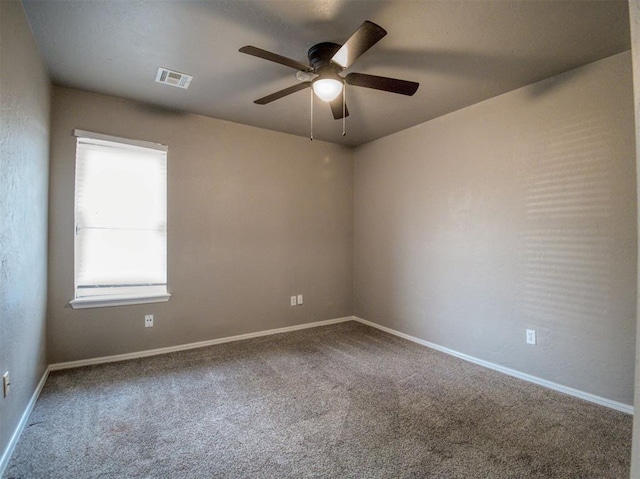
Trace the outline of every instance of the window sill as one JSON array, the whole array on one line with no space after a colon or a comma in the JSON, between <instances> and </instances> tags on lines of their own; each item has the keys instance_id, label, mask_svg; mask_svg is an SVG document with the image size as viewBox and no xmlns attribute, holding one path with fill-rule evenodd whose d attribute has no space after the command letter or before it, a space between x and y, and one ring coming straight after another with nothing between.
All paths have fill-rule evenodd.
<instances>
[{"instance_id":1,"label":"window sill","mask_svg":"<svg viewBox=\"0 0 640 479\"><path fill-rule=\"evenodd\" d=\"M143 295L129 296L95 297L82 298L71 300L69 303L73 309L78 309L95 308L132 305L165 302L169 301L171 294L168 293L145 296Z\"/></svg>"}]
</instances>

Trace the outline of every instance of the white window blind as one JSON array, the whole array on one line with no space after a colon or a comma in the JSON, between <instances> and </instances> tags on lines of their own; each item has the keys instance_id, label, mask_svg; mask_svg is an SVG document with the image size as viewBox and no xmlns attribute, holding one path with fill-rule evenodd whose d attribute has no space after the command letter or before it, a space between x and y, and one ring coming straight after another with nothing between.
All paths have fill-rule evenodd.
<instances>
[{"instance_id":1,"label":"white window blind","mask_svg":"<svg viewBox=\"0 0 640 479\"><path fill-rule=\"evenodd\" d=\"M75 221L75 300L86 298L148 297L167 294L166 252L167 248L166 202L167 162L166 146L156 144L126 140L76 130L77 141L76 158Z\"/></svg>"}]
</instances>

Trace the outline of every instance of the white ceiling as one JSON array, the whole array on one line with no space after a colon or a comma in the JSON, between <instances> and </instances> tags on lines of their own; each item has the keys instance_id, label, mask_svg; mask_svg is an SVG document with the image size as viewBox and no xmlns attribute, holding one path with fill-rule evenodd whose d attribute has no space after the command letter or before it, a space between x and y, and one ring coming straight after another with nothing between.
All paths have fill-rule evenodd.
<instances>
[{"instance_id":1,"label":"white ceiling","mask_svg":"<svg viewBox=\"0 0 640 479\"><path fill-rule=\"evenodd\" d=\"M357 146L480 101L631 48L627 2L615 0L467 0L463 1L397 0L265 0L195 1L124 0L96 1L59 0L55 1L23 0L26 13L55 84L124 97L164 107L308 137L310 116L310 90L304 90L264 106L253 104L254 100L297 83L296 70L237 52L243 45L252 45L307 63L306 53L309 47L324 40L342 44L365 19L383 26L389 34L366 53L348 70L420 82L420 88L412 98L353 86L347 89L347 101L351 115L347 119L347 136L341 137L342 122L333 120L328 105L315 102L314 138ZM153 82L159 65L195 76L187 91Z\"/></svg>"}]
</instances>

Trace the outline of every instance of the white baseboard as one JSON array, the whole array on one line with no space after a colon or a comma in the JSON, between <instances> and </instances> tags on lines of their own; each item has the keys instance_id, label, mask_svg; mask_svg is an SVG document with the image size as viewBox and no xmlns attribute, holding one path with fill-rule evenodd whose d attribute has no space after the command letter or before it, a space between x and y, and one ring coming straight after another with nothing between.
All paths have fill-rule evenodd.
<instances>
[{"instance_id":1,"label":"white baseboard","mask_svg":"<svg viewBox=\"0 0 640 479\"><path fill-rule=\"evenodd\" d=\"M430 348L462 359L470 362L541 386L594 403L632 415L634 414L634 407L629 405L598 396L566 386L543 379L509 368L467 355L436 344L409 335L355 316L352 319L361 323Z\"/></svg>"},{"instance_id":2,"label":"white baseboard","mask_svg":"<svg viewBox=\"0 0 640 479\"><path fill-rule=\"evenodd\" d=\"M318 327L349 321L354 320L353 316L339 318L298 325L274 329L221 338L155 349L115 355L65 362L50 364L48 370L53 371L80 367L121 361L187 350L205 347L230 342L277 334Z\"/></svg>"},{"instance_id":3,"label":"white baseboard","mask_svg":"<svg viewBox=\"0 0 640 479\"><path fill-rule=\"evenodd\" d=\"M43 374L24 411L18 424L15 429L7 446L0 457L0 477L2 477L20 437L28 421L28 419L35 405L49 374L50 369L48 367Z\"/></svg>"}]
</instances>

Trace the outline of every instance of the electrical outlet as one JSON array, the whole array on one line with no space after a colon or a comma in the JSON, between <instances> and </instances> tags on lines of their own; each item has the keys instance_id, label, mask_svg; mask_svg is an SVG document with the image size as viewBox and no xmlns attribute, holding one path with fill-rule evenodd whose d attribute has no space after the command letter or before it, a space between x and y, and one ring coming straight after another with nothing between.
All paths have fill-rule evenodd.
<instances>
[{"instance_id":1,"label":"electrical outlet","mask_svg":"<svg viewBox=\"0 0 640 479\"><path fill-rule=\"evenodd\" d=\"M302 294L298 294L297 297L297 303L298 305L302 305L303 303L303 296Z\"/></svg>"},{"instance_id":2,"label":"electrical outlet","mask_svg":"<svg viewBox=\"0 0 640 479\"><path fill-rule=\"evenodd\" d=\"M3 393L4 397L8 397L10 385L9 373L8 371L4 373L3 378Z\"/></svg>"},{"instance_id":3,"label":"electrical outlet","mask_svg":"<svg viewBox=\"0 0 640 479\"><path fill-rule=\"evenodd\" d=\"M536 331L534 330L527 329L526 332L526 340L527 344L530 344L535 345L536 343Z\"/></svg>"},{"instance_id":4,"label":"electrical outlet","mask_svg":"<svg viewBox=\"0 0 640 479\"><path fill-rule=\"evenodd\" d=\"M154 326L154 320L153 315L145 315L145 328L152 327Z\"/></svg>"},{"instance_id":5,"label":"electrical outlet","mask_svg":"<svg viewBox=\"0 0 640 479\"><path fill-rule=\"evenodd\" d=\"M291 306L295 306L297 305L297 301L296 296L291 296L290 300L290 304Z\"/></svg>"}]
</instances>

